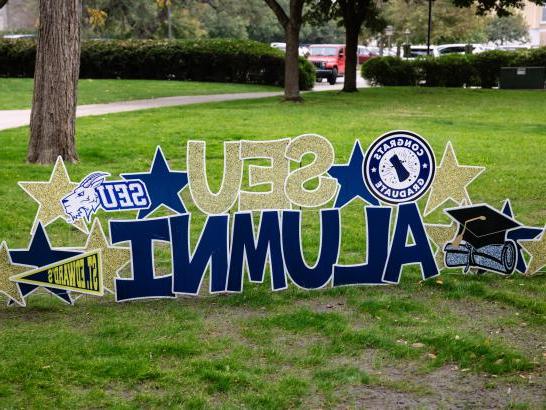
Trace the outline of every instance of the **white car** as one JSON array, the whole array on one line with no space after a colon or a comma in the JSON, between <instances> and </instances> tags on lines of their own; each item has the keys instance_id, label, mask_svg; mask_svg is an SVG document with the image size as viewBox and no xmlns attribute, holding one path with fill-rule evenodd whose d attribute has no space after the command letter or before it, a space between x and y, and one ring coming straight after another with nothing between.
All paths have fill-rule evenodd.
<instances>
[{"instance_id":1,"label":"white car","mask_svg":"<svg viewBox=\"0 0 546 410\"><path fill-rule=\"evenodd\" d=\"M466 54L466 48L469 44L442 44L435 47L439 55L456 54ZM481 45L475 44L471 44L472 48L472 54L476 54L484 51Z\"/></svg>"},{"instance_id":2,"label":"white car","mask_svg":"<svg viewBox=\"0 0 546 410\"><path fill-rule=\"evenodd\" d=\"M276 42L272 42L274 43L270 43L270 47L278 49L284 52L286 52L286 43ZM298 52L301 57L307 57L310 53L308 48L306 47L301 47L301 45L298 49Z\"/></svg>"},{"instance_id":3,"label":"white car","mask_svg":"<svg viewBox=\"0 0 546 410\"><path fill-rule=\"evenodd\" d=\"M427 46L425 45L412 45L410 49L410 55L409 57L405 56L404 57L408 59L414 59L420 57L426 57L427 55ZM435 46L430 45L430 55L435 57L439 56L439 54Z\"/></svg>"},{"instance_id":4,"label":"white car","mask_svg":"<svg viewBox=\"0 0 546 410\"><path fill-rule=\"evenodd\" d=\"M18 39L33 38L37 36L34 34L5 34L7 35L3 35L2 38L7 39Z\"/></svg>"}]
</instances>

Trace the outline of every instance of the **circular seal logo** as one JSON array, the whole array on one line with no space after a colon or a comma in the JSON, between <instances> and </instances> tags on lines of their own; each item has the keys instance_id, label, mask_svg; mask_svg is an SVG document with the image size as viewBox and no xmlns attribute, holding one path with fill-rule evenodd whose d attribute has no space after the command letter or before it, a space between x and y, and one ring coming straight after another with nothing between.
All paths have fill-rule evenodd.
<instances>
[{"instance_id":1,"label":"circular seal logo","mask_svg":"<svg viewBox=\"0 0 546 410\"><path fill-rule=\"evenodd\" d=\"M363 167L363 172L366 183L371 192L379 199L391 203L399 203L413 201L422 196L430 186L434 177L435 169L435 160L433 152L428 143L421 137L414 133L406 131L392 131L381 136L373 143L367 151Z\"/></svg>"}]
</instances>

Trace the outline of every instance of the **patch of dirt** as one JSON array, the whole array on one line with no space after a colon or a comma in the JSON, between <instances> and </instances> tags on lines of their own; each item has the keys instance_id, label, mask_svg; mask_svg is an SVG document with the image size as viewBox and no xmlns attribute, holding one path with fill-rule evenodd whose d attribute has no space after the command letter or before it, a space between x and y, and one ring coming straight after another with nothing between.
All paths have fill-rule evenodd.
<instances>
[{"instance_id":1,"label":"patch of dirt","mask_svg":"<svg viewBox=\"0 0 546 410\"><path fill-rule=\"evenodd\" d=\"M349 385L336 392L336 401L333 407L340 408L395 409L403 408L444 408L455 409L476 408L503 409L515 404L525 404L534 409L542 409L546 399L546 375L542 367L531 373L524 373L503 377L497 377L482 373L478 374L460 369L455 365L447 365L426 373L421 368L421 363L393 359L381 351L365 349L360 356L351 358L343 357L338 358L331 363L332 367L356 367L373 377L370 385ZM316 397L309 397L304 406L316 408L324 406Z\"/></svg>"},{"instance_id":2,"label":"patch of dirt","mask_svg":"<svg viewBox=\"0 0 546 410\"><path fill-rule=\"evenodd\" d=\"M546 327L537 325L529 325L524 319L516 308L506 306L501 303L476 300L468 301L459 301L447 300L443 303L451 312L463 318L468 318L468 320L462 320L460 326L465 329L488 335L492 340L497 340L501 343L510 345L524 353L531 358L539 359L546 350ZM501 325L497 322L501 320L505 319L517 322L513 325Z\"/></svg>"}]
</instances>

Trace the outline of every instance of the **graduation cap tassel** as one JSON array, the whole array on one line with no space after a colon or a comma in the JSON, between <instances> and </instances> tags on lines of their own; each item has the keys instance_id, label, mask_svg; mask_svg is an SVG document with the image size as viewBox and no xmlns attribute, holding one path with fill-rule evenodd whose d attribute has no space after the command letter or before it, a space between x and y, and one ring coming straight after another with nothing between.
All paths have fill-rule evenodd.
<instances>
[{"instance_id":1,"label":"graduation cap tassel","mask_svg":"<svg viewBox=\"0 0 546 410\"><path fill-rule=\"evenodd\" d=\"M486 220L486 216L479 216L475 218L473 218L468 220L464 223L463 228L460 234L456 236L452 243L453 247L454 246L458 248L463 238L465 232L467 228L467 224L471 222L479 220L483 221Z\"/></svg>"}]
</instances>

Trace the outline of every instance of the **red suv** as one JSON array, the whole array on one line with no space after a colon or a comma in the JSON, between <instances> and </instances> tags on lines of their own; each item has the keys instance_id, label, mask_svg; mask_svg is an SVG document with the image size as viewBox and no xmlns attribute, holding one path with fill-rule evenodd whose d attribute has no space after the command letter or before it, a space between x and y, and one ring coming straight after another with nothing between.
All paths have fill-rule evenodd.
<instances>
[{"instance_id":1,"label":"red suv","mask_svg":"<svg viewBox=\"0 0 546 410\"><path fill-rule=\"evenodd\" d=\"M335 84L337 80L337 77L344 76L345 68L345 45L333 44L327 44L323 45L316 44L309 46L310 55L307 59L315 65L316 71L316 77L319 81L326 78L331 85Z\"/></svg>"}]
</instances>

